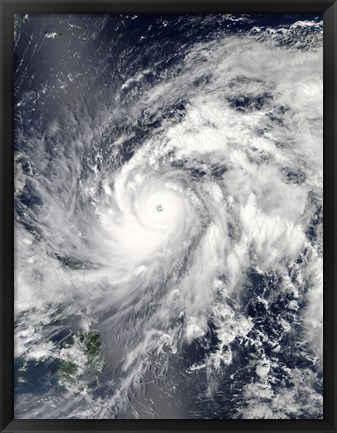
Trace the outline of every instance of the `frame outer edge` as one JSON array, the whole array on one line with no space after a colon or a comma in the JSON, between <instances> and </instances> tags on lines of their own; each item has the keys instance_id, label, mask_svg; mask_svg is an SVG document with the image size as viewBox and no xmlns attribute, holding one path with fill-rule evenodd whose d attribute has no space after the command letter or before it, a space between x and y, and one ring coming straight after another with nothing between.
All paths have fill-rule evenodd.
<instances>
[{"instance_id":1,"label":"frame outer edge","mask_svg":"<svg viewBox=\"0 0 337 433\"><path fill-rule=\"evenodd\" d=\"M3 128L3 106L4 108L3 96L4 80L3 73L4 67L1 63L0 76L0 129L1 133L0 156L1 169L0 176L0 209L2 208L3 198L3 172L2 168L4 159L3 156L4 139ZM0 320L1 324L0 331L0 346L1 356L4 352L4 341L3 339L5 326L5 322L3 316L4 305L3 286L4 272L3 259L4 249L3 242L0 240L0 276L1 280L0 297L0 304L1 316ZM4 407L3 403L4 399L4 371L2 367L0 374L0 427L1 432L5 426L6 422L4 418ZM2 241L3 237L4 229L3 212L0 213L0 238ZM3 28L3 3L0 1L0 17L1 19L0 24ZM0 41L0 58L3 59L3 38Z\"/></svg>"},{"instance_id":2,"label":"frame outer edge","mask_svg":"<svg viewBox=\"0 0 337 433\"><path fill-rule=\"evenodd\" d=\"M13 89L13 87L5 88L5 80L12 71L12 66L6 74L4 63L1 67L0 106L0 127L1 135L0 158L1 169L0 178L0 206L1 210L0 221L0 263L1 289L0 299L1 307L1 325L0 336L1 354L5 354L6 359L5 344L7 340L5 326L7 322L13 316L13 311L6 310L4 299L8 299L9 283L12 277L5 277L4 272L7 271L8 258L5 259L6 248L9 244L1 241L10 239L12 231L8 229L7 223L13 212L4 211L3 203L8 202L8 196L13 192L4 190L12 185L7 176L12 172L5 164L7 154L5 150L5 127L11 115L10 110L5 114L5 99ZM337 83L337 3L335 0L328 10L330 24L333 23L333 28L330 28L330 35L335 55L330 63L329 78L329 94L324 91L324 96L328 99L331 112L329 119L330 132L328 138L331 148L330 156L331 160L329 164L332 168L330 182L332 183L329 197L333 202L329 208L331 213L329 222L333 231L329 235L333 244L332 253L330 260L331 266L333 286L328 289L334 294L329 298L333 303L336 315L337 313L337 272L336 253L335 249L337 244L337 174ZM11 416L5 412L8 405L8 398L12 394L6 395L4 384L8 384L8 375L3 368L1 372L0 407L0 431L10 433L17 431L36 432L30 429L17 429L17 424L15 420L10 422ZM330 317L333 337L333 348L331 348L334 364L337 362L337 347L336 343L337 331L337 322L336 317ZM2 29L9 26L4 23L9 14L7 7L10 2L0 0L0 13ZM337 412L335 408L331 421L334 423L324 428L324 432L335 432L337 424ZM4 38L1 39L0 53L2 60L7 55L5 45ZM331 388L337 389L337 376L334 372ZM332 407L336 408L336 396L333 393L328 396L334 401ZM27 1L21 1L20 5L25 5ZM13 157L6 162L11 164ZM42 7L44 2L38 0ZM117 433L118 429L110 431ZM48 431L61 431L52 429ZM126 429L123 433L129 433ZM331 48L329 53L333 54ZM12 353L8 353L11 358Z\"/></svg>"},{"instance_id":3,"label":"frame outer edge","mask_svg":"<svg viewBox=\"0 0 337 433\"><path fill-rule=\"evenodd\" d=\"M10 17L11 10L7 1L0 0L0 14L2 37L0 43L1 66L0 71L1 75L0 90L0 112L1 116L0 131L1 136L0 153L0 232L0 306L1 314L0 321L1 325L0 332L1 361L2 365L0 376L1 385L0 394L0 426L1 432L14 418L14 407L13 403L14 393L14 380L13 376L14 364L14 338L7 328L12 329L14 322L14 307L13 303L14 291L14 267L14 249L13 240L14 228L13 187L14 183L13 134L12 128L13 122L13 90L14 86L13 61L14 57L13 48L14 43L13 32L13 23ZM9 38L13 44L7 42Z\"/></svg>"},{"instance_id":4,"label":"frame outer edge","mask_svg":"<svg viewBox=\"0 0 337 433\"><path fill-rule=\"evenodd\" d=\"M333 121L331 127L333 130L334 163L334 209L333 216L334 222L333 226L334 234L333 240L334 244L333 254L334 268L334 285L333 289L334 295L334 343L334 355L333 359L335 367L334 372L334 385L335 393L333 397L334 399L334 423L333 427L336 432L337 426L337 395L336 397L337 389L337 375L336 371L337 357L337 317L336 319L337 311L337 265L336 261L337 237L337 0L332 7L334 11L334 24L333 28L334 32L333 42L334 46L334 59L333 84L334 88L333 97L334 101L333 104Z\"/></svg>"},{"instance_id":5,"label":"frame outer edge","mask_svg":"<svg viewBox=\"0 0 337 433\"><path fill-rule=\"evenodd\" d=\"M323 239L323 262L324 274L323 307L324 311L323 318L324 325L323 344L324 349L323 364L324 388L324 418L330 426L322 431L327 432L336 432L337 422L336 400L337 380L336 368L337 356L337 321L336 317L337 309L337 276L336 257L337 233L337 104L337 2L336 1L324 12L324 22L328 25L324 29L323 37L324 41L323 47L324 53L323 63L324 67L324 84L323 91L324 105L323 128L324 145L323 156L324 165L323 180L324 184L323 201L324 216ZM330 373L328 378L327 371Z\"/></svg>"}]
</instances>

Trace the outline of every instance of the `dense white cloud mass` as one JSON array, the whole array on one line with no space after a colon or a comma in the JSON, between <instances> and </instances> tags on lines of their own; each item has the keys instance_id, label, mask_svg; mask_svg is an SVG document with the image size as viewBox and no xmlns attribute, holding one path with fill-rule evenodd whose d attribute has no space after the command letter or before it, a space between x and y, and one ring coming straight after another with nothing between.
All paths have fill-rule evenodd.
<instances>
[{"instance_id":1,"label":"dense white cloud mass","mask_svg":"<svg viewBox=\"0 0 337 433\"><path fill-rule=\"evenodd\" d=\"M73 64L57 45L54 55L61 68L44 83L30 83L31 89L16 93L16 138L19 143L16 168L16 303L15 354L20 374L16 396L17 418L322 418L322 99L322 22L316 19L294 19L291 23L275 25L246 16L153 19L149 24L164 33L169 28L192 26L189 41L178 41L174 55L167 57L158 39L145 31L143 53L119 41L123 30L141 18L134 16L115 19L117 42L104 40L110 17L87 17L88 24L73 16L62 19L40 39L32 32L31 50L52 50L65 34L80 41ZM20 39L26 35L24 26L31 22L30 30L43 27L38 18L26 17L17 24L17 88L21 90L20 69L26 53L20 54ZM95 330L100 337L100 353L93 358L84 336ZM29 387L34 364L50 378ZM200 37L194 26L210 26L213 19L221 27ZM32 107L40 112L38 117L27 126ZM226 23L247 28L225 30ZM85 58L95 47L94 61ZM20 381L28 385L20 389Z\"/></svg>"}]
</instances>

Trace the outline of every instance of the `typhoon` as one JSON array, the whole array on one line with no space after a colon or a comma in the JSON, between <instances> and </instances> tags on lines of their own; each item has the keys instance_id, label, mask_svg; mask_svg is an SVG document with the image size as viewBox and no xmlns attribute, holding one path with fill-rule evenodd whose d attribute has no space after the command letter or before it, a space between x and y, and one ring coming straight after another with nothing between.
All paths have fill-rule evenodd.
<instances>
[{"instance_id":1,"label":"typhoon","mask_svg":"<svg viewBox=\"0 0 337 433\"><path fill-rule=\"evenodd\" d=\"M322 318L322 200L323 137L322 128L322 47L323 27L322 16L272 15L16 15L15 25L15 418L150 419L315 419L323 417Z\"/></svg>"}]
</instances>

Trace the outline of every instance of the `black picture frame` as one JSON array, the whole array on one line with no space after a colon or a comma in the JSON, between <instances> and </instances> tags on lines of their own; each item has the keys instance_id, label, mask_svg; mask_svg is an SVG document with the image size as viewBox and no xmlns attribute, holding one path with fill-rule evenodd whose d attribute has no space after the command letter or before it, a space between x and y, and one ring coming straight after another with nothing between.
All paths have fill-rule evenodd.
<instances>
[{"instance_id":1,"label":"black picture frame","mask_svg":"<svg viewBox=\"0 0 337 433\"><path fill-rule=\"evenodd\" d=\"M26 1L0 0L1 26L1 156L1 226L0 262L1 286L1 322L0 347L1 351L0 426L1 432L137 432L221 431L232 432L337 432L337 402L336 398L337 382L336 368L337 364L336 326L337 322L336 287L337 203L336 199L337 163L336 157L337 127L337 1L327 0L231 0L213 0L209 2L197 0L108 0L90 1L86 0ZM14 419L14 379L13 374L14 344L13 340L14 314L13 310L14 300L14 203L13 128L13 78L14 74L13 29L13 14L38 13L42 14L63 13L117 13L115 12L137 13L323 13L324 21L324 86L323 90L324 106L324 132L323 136L324 184L324 295L324 416L322 420L74 420L32 420Z\"/></svg>"}]
</instances>

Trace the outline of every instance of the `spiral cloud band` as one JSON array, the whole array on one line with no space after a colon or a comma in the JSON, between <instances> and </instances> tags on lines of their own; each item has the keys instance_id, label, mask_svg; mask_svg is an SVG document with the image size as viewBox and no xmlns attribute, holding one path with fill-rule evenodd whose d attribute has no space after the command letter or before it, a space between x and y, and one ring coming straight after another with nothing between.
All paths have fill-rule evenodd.
<instances>
[{"instance_id":1,"label":"spiral cloud band","mask_svg":"<svg viewBox=\"0 0 337 433\"><path fill-rule=\"evenodd\" d=\"M15 22L15 234L16 238L15 337L15 412L17 418L247 418L322 418L322 387L322 16L184 15L180 16L94 15L17 15Z\"/></svg>"}]
</instances>

